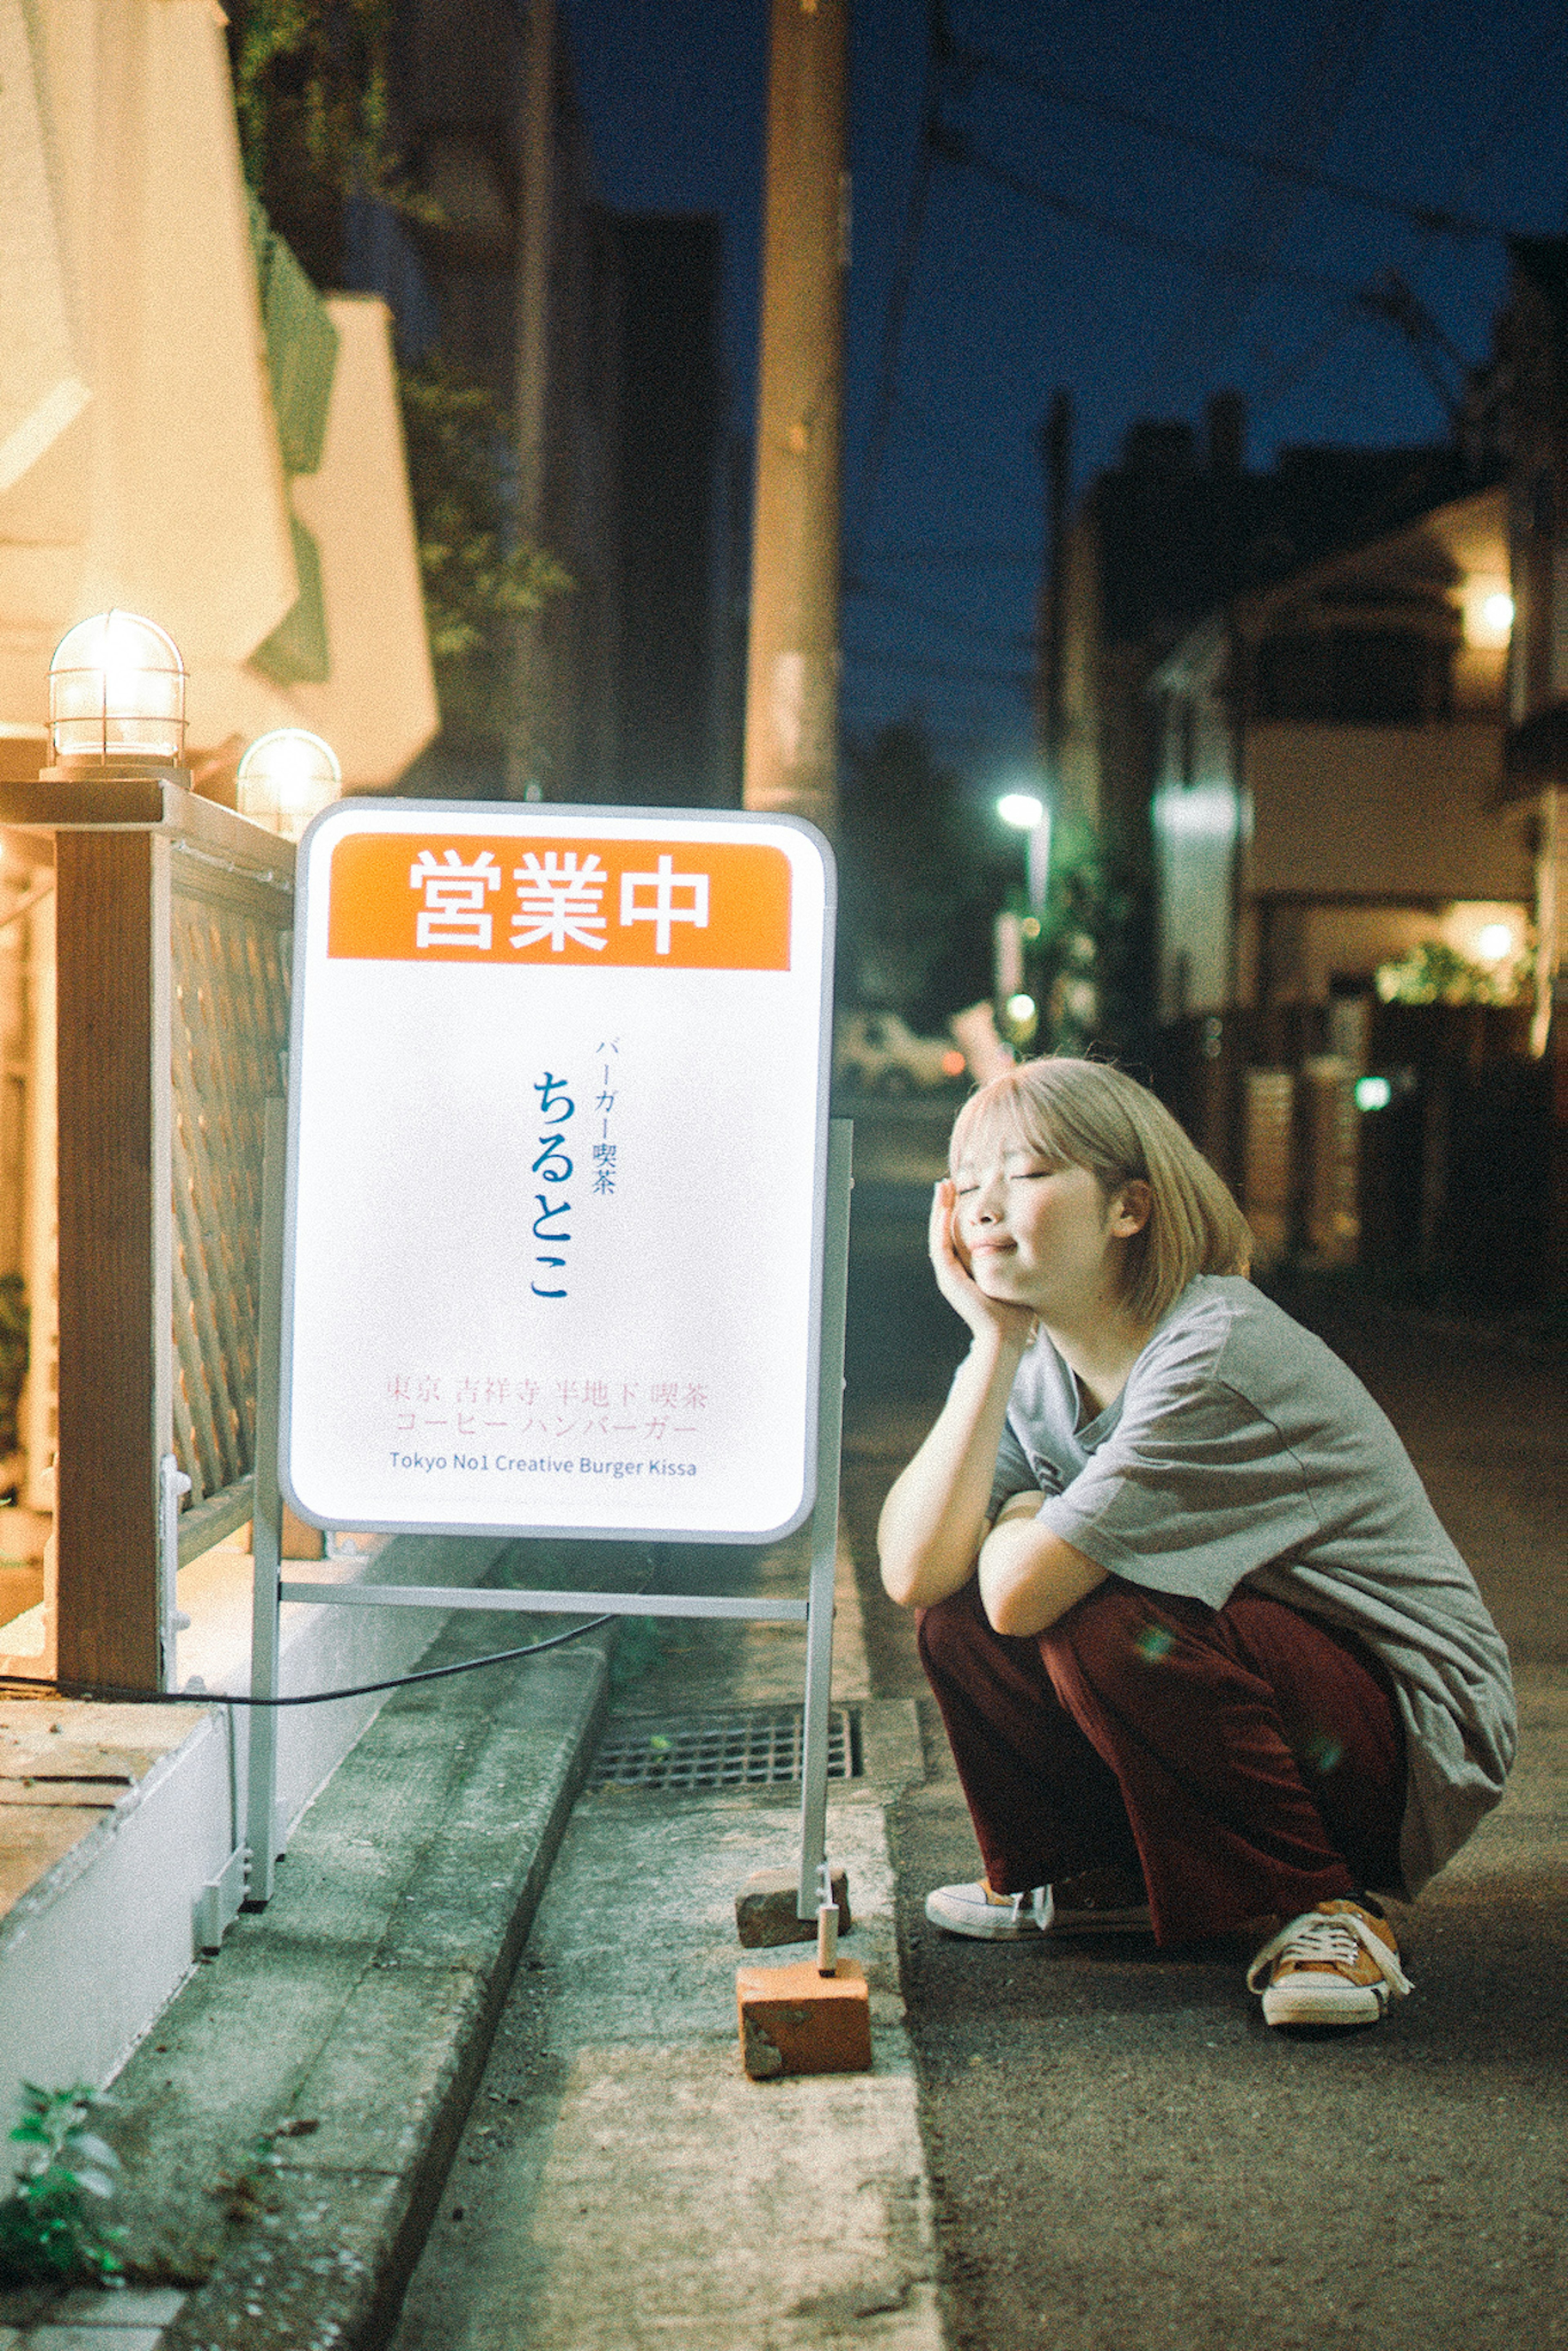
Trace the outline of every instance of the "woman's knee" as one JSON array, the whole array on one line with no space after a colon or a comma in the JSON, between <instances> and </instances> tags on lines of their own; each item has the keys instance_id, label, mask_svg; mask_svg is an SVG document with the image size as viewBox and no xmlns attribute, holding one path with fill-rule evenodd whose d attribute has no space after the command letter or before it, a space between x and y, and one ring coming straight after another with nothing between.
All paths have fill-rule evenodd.
<instances>
[{"instance_id":1,"label":"woman's knee","mask_svg":"<svg viewBox=\"0 0 1568 2351\"><path fill-rule=\"evenodd\" d=\"M915 1612L917 1648L927 1673L951 1667L973 1656L977 1647L998 1637L990 1628L978 1602L977 1585L973 1580L945 1599Z\"/></svg>"}]
</instances>

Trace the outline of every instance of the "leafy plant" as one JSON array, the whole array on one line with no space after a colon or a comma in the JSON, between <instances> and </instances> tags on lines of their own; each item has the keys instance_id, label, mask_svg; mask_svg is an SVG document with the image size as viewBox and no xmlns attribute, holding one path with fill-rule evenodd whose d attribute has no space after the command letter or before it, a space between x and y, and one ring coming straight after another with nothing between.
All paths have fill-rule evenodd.
<instances>
[{"instance_id":1,"label":"leafy plant","mask_svg":"<svg viewBox=\"0 0 1568 2351\"><path fill-rule=\"evenodd\" d=\"M1511 958L1497 967L1473 961L1438 937L1419 943L1405 957L1378 966L1375 977L1377 992L1383 1001L1413 1004L1509 1004L1518 1001L1532 969L1529 954Z\"/></svg>"},{"instance_id":2,"label":"leafy plant","mask_svg":"<svg viewBox=\"0 0 1568 2351\"><path fill-rule=\"evenodd\" d=\"M425 611L444 722L461 733L500 734L507 730L515 694L516 621L571 588L574 582L550 554L514 535L511 488L516 465L515 431L490 392L437 355L399 374L411 490L416 517Z\"/></svg>"},{"instance_id":3,"label":"leafy plant","mask_svg":"<svg viewBox=\"0 0 1568 2351\"><path fill-rule=\"evenodd\" d=\"M341 282L344 204L351 195L371 195L415 218L432 210L409 185L392 131L389 90L390 0L339 0L329 8L308 0L230 0L228 37L242 152L247 180L305 269L319 287Z\"/></svg>"},{"instance_id":4,"label":"leafy plant","mask_svg":"<svg viewBox=\"0 0 1568 2351\"><path fill-rule=\"evenodd\" d=\"M610 1665L611 1689L618 1696L662 1662L664 1646L664 1628L660 1620L647 1617L624 1617L620 1620L617 1639Z\"/></svg>"},{"instance_id":5,"label":"leafy plant","mask_svg":"<svg viewBox=\"0 0 1568 2351\"><path fill-rule=\"evenodd\" d=\"M29 1361L29 1316L23 1280L19 1273L0 1274L0 1458L14 1453L19 1445L18 1420L19 1401Z\"/></svg>"},{"instance_id":6,"label":"leafy plant","mask_svg":"<svg viewBox=\"0 0 1568 2351\"><path fill-rule=\"evenodd\" d=\"M52 2091L24 2083L19 2120L8 2136L23 2150L16 2162L15 2192L0 2205L0 2280L11 2283L74 2283L101 2284L121 2276L124 2266L117 2248L126 2232L108 2222L103 2210L115 2195L120 2166L112 2149L89 2128L89 2116L114 2103L82 2085Z\"/></svg>"},{"instance_id":7,"label":"leafy plant","mask_svg":"<svg viewBox=\"0 0 1568 2351\"><path fill-rule=\"evenodd\" d=\"M840 914L839 996L841 1006L896 1011L917 1033L934 1033L955 1009L992 993L992 918L1005 891L1013 854L996 826L966 794L960 776L940 761L930 728L916 710L864 738L849 741L841 796L839 844Z\"/></svg>"},{"instance_id":8,"label":"leafy plant","mask_svg":"<svg viewBox=\"0 0 1568 2351\"><path fill-rule=\"evenodd\" d=\"M1070 821L1062 826L1053 857L1049 897L1036 946L1028 954L1029 978L1043 1013L1036 1050L1082 1054L1094 1049L1125 1052L1136 1042L1135 974L1138 920L1137 893L1128 875L1119 871L1087 825Z\"/></svg>"},{"instance_id":9,"label":"leafy plant","mask_svg":"<svg viewBox=\"0 0 1568 2351\"><path fill-rule=\"evenodd\" d=\"M440 226L441 208L414 183L390 104L392 0L339 0L329 9L307 0L230 0L228 37L245 172L272 224L318 288L340 285L344 272L346 205L371 197L413 225ZM516 533L516 429L491 392L437 355L398 372L427 625L444 725L452 739L494 746L527 728L529 713L520 705L517 622L574 584L552 556Z\"/></svg>"}]
</instances>

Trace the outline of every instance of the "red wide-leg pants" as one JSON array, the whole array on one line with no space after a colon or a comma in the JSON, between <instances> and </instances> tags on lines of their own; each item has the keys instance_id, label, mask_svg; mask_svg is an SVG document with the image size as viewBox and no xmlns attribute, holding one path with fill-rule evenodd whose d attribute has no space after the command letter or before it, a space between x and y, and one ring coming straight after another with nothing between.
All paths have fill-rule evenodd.
<instances>
[{"instance_id":1,"label":"red wide-leg pants","mask_svg":"<svg viewBox=\"0 0 1568 2351\"><path fill-rule=\"evenodd\" d=\"M1242 1585L1219 1610L1110 1577L1038 1637L1002 1637L986 1620L976 1581L918 1616L921 1656L939 1703L992 1889L1011 1894L1107 1864L1142 1870L1159 1943L1233 1932L1270 1911L1287 1919L1329 1897L1399 1884L1398 1846L1406 1789L1403 1730L1387 1677L1358 1639Z\"/></svg>"}]
</instances>

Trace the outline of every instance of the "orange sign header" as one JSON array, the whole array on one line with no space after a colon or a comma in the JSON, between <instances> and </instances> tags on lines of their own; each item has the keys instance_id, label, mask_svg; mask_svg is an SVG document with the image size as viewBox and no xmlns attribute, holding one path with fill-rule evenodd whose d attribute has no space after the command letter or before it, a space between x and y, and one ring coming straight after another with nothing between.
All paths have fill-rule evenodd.
<instances>
[{"instance_id":1,"label":"orange sign header","mask_svg":"<svg viewBox=\"0 0 1568 2351\"><path fill-rule=\"evenodd\" d=\"M330 957L486 964L786 970L789 968L791 876L788 855L775 845L690 839L643 841L593 836L423 834L401 831L350 832L332 848L327 950Z\"/></svg>"}]
</instances>

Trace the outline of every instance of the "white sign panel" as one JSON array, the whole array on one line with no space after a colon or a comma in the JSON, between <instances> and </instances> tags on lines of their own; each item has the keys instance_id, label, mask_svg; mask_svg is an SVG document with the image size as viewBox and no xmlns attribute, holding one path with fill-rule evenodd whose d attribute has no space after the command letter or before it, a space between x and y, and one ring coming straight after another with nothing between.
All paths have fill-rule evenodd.
<instances>
[{"instance_id":1,"label":"white sign panel","mask_svg":"<svg viewBox=\"0 0 1568 2351\"><path fill-rule=\"evenodd\" d=\"M813 1502L833 882L831 852L813 828L788 817L348 799L318 818L300 847L296 946L284 1348L282 1479L296 1510L327 1527L461 1532L549 1531L758 1541L798 1526Z\"/></svg>"}]
</instances>

